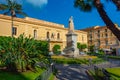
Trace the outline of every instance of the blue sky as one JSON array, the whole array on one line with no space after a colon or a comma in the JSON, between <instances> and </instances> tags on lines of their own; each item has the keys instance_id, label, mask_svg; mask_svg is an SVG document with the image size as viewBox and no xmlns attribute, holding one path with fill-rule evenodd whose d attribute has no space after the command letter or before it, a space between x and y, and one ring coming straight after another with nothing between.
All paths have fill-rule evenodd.
<instances>
[{"instance_id":1,"label":"blue sky","mask_svg":"<svg viewBox=\"0 0 120 80\"><path fill-rule=\"evenodd\" d=\"M77 8L74 8L74 0L18 0L23 6L24 12L26 12L27 13L29 17L36 18L41 20L45 20L47 21L56 23L65 25L65 27L68 27L68 21L71 15L72 17L73 15L75 29L83 29L88 27L95 26L100 25L98 26L103 26L105 25L103 21L101 19L99 15L96 10L95 8L92 12L86 13L81 11ZM112 4L111 3L107 3L107 4L108 5L104 6L106 11L111 19L112 19L113 22L118 24L119 26L120 22L120 12L116 11L116 7ZM4 2L6 0L0 0L0 2ZM107 2L102 2L105 3ZM102 0L104 1L106 0Z\"/></svg>"}]
</instances>

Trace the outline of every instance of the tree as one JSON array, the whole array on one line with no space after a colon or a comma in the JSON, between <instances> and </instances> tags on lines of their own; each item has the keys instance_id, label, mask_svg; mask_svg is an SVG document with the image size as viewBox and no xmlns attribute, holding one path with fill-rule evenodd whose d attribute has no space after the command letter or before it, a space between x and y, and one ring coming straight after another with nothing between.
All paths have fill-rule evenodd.
<instances>
[{"instance_id":1,"label":"tree","mask_svg":"<svg viewBox=\"0 0 120 80\"><path fill-rule=\"evenodd\" d=\"M78 47L79 51L82 51L87 48L87 45L86 44L82 44L78 42L77 45L77 49Z\"/></svg>"},{"instance_id":2,"label":"tree","mask_svg":"<svg viewBox=\"0 0 120 80\"><path fill-rule=\"evenodd\" d=\"M102 5L101 0L75 0L74 6L78 8L82 11L87 12L92 10L94 6L96 8L100 16L106 25L108 29L110 29L113 33L118 39L120 42L120 35L119 37L120 31L115 25L112 21L108 16L105 10L104 11L103 3ZM107 0L105 1L110 1L114 3L119 11L120 9L120 1L118 0Z\"/></svg>"},{"instance_id":3,"label":"tree","mask_svg":"<svg viewBox=\"0 0 120 80\"><path fill-rule=\"evenodd\" d=\"M53 50L54 54L60 54L60 45L54 45Z\"/></svg>"},{"instance_id":4,"label":"tree","mask_svg":"<svg viewBox=\"0 0 120 80\"><path fill-rule=\"evenodd\" d=\"M94 45L90 45L92 46L89 46L89 50L90 52L94 52Z\"/></svg>"},{"instance_id":5,"label":"tree","mask_svg":"<svg viewBox=\"0 0 120 80\"><path fill-rule=\"evenodd\" d=\"M20 15L27 16L27 14L22 11L23 9L22 10L22 5L17 3L15 0L6 0L6 4L0 4L0 10L3 10L4 13L2 14L6 15L10 15L11 17L11 22L12 20L11 25L11 35L13 38L13 18L16 17L18 16L16 15Z\"/></svg>"},{"instance_id":6,"label":"tree","mask_svg":"<svg viewBox=\"0 0 120 80\"><path fill-rule=\"evenodd\" d=\"M83 44L81 45L82 49L86 49L87 47L87 45L85 44Z\"/></svg>"},{"instance_id":7,"label":"tree","mask_svg":"<svg viewBox=\"0 0 120 80\"><path fill-rule=\"evenodd\" d=\"M79 50L80 52L81 46L81 45L78 41L77 46L77 47Z\"/></svg>"}]
</instances>

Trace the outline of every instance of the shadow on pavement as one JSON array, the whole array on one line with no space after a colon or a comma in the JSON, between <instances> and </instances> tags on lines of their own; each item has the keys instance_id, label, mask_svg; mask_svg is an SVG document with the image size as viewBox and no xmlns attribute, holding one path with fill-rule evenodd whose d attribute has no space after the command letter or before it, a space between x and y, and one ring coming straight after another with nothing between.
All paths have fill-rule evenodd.
<instances>
[{"instance_id":1,"label":"shadow on pavement","mask_svg":"<svg viewBox=\"0 0 120 80\"><path fill-rule=\"evenodd\" d=\"M56 77L57 79L58 80L89 80L87 74L85 73L86 69L80 67L80 65L66 65L58 64L55 66L58 70L58 73Z\"/></svg>"}]
</instances>

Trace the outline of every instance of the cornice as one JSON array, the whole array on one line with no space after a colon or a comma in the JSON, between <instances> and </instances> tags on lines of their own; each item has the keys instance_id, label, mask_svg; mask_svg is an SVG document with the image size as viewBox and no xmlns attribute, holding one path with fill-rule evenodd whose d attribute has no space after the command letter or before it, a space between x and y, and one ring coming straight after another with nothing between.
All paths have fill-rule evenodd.
<instances>
[{"instance_id":1,"label":"cornice","mask_svg":"<svg viewBox=\"0 0 120 80\"><path fill-rule=\"evenodd\" d=\"M18 22L31 24L43 26L48 27L60 29L64 30L68 30L68 28L65 28L64 25L51 22L49 22L45 21L32 18L29 17L21 18L14 17L13 20ZM4 15L0 14L0 19L11 20L11 16ZM75 32L79 32L86 33L85 31L75 30Z\"/></svg>"},{"instance_id":2,"label":"cornice","mask_svg":"<svg viewBox=\"0 0 120 80\"><path fill-rule=\"evenodd\" d=\"M83 33L87 34L87 32L79 30L75 30L75 32Z\"/></svg>"},{"instance_id":3,"label":"cornice","mask_svg":"<svg viewBox=\"0 0 120 80\"><path fill-rule=\"evenodd\" d=\"M64 25L60 24L58 24L50 22L45 21L32 18L27 17L25 18L20 18L14 17L13 20L16 21L24 23L32 24L37 25L49 27L61 29L67 30L68 29L64 28ZM11 17L9 16L0 14L0 18L2 19L11 20Z\"/></svg>"}]
</instances>

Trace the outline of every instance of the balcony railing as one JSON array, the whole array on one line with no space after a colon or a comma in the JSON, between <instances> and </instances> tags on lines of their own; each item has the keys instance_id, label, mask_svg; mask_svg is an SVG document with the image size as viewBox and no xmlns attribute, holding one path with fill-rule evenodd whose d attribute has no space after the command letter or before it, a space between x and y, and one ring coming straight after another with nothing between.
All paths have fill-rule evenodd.
<instances>
[{"instance_id":1,"label":"balcony railing","mask_svg":"<svg viewBox=\"0 0 120 80\"><path fill-rule=\"evenodd\" d=\"M48 38L42 38L38 37L35 39L39 40L48 41L48 40L53 41L64 41L62 39L52 38L46 39Z\"/></svg>"},{"instance_id":2,"label":"balcony railing","mask_svg":"<svg viewBox=\"0 0 120 80\"><path fill-rule=\"evenodd\" d=\"M51 38L50 41L62 41L62 39Z\"/></svg>"}]
</instances>

